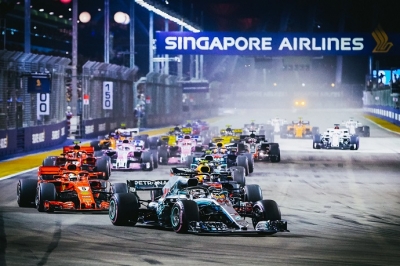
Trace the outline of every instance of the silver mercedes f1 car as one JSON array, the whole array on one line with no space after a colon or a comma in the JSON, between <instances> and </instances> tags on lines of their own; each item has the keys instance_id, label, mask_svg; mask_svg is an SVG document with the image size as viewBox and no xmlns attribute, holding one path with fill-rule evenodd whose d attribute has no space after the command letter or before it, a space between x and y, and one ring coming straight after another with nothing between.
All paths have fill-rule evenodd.
<instances>
[{"instance_id":1,"label":"silver mercedes f1 car","mask_svg":"<svg viewBox=\"0 0 400 266\"><path fill-rule=\"evenodd\" d=\"M134 225L138 223L170 228L179 233L214 234L244 234L248 233L269 235L279 232L287 232L287 222L281 219L281 213L276 202L272 200L264 200L259 185L250 185L240 186L235 181L225 180L221 182L217 176L210 177L210 182L199 183L197 177L172 176L170 180L151 181L147 180L128 180L129 193L115 193L110 202L109 215L111 222L115 225ZM141 190L149 190L152 198L147 201L140 199L137 192ZM251 219L251 224L246 219L247 217Z\"/></svg>"}]
</instances>

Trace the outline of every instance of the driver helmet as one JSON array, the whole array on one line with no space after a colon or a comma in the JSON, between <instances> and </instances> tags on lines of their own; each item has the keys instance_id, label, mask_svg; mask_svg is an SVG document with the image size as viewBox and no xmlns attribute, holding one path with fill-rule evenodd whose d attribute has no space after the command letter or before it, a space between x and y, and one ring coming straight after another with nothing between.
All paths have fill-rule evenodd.
<instances>
[{"instance_id":1,"label":"driver helmet","mask_svg":"<svg viewBox=\"0 0 400 266\"><path fill-rule=\"evenodd\" d=\"M69 181L77 181L78 180L78 176L76 174L72 173L71 172L68 176Z\"/></svg>"}]
</instances>

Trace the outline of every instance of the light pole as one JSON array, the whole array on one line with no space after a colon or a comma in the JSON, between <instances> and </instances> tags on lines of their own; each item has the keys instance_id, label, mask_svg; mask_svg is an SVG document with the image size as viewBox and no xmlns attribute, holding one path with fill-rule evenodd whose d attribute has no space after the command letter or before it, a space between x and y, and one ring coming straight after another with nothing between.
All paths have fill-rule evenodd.
<instances>
[{"instance_id":1,"label":"light pole","mask_svg":"<svg viewBox=\"0 0 400 266\"><path fill-rule=\"evenodd\" d=\"M72 95L70 105L72 113L75 117L77 114L77 102L78 98L77 93L78 93L77 86L77 60L78 48L77 44L78 40L78 0L73 0L72 5L73 3L72 10L72 72L71 83Z\"/></svg>"}]
</instances>

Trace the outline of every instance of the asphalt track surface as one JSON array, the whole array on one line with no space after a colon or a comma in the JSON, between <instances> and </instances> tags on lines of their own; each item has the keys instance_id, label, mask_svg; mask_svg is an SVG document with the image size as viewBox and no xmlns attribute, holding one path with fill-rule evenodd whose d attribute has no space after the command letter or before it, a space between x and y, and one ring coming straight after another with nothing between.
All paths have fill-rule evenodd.
<instances>
[{"instance_id":1,"label":"asphalt track surface","mask_svg":"<svg viewBox=\"0 0 400 266\"><path fill-rule=\"evenodd\" d=\"M306 110L270 111L261 110L250 113L239 111L233 116L226 117L214 123L221 128L228 124L239 127L253 119L260 123L278 115L292 121L300 116L322 129L352 117L371 127L371 138L360 138L360 150L313 150L311 140L275 139L281 146L281 163L257 163L253 174L247 177L247 182L260 184L265 199L274 199L280 207L283 219L287 220L289 232L265 237L251 236L202 236L186 234L177 234L171 231L140 226L128 227L113 226L109 220L107 213L40 213L32 208L19 208L16 202L16 186L18 179L35 178L36 171L32 170L0 181L0 265L235 265L400 265L400 139L398 134L387 131L364 117L360 110ZM110 182L123 182L127 179L157 179L168 178L169 167L161 166L151 172L113 172Z\"/></svg>"}]
</instances>

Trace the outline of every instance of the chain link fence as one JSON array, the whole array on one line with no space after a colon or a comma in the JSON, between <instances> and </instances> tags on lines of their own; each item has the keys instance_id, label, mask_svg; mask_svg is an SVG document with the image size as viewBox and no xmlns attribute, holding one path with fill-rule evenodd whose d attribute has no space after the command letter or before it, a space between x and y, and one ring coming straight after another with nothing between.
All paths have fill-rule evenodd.
<instances>
[{"instance_id":1,"label":"chain link fence","mask_svg":"<svg viewBox=\"0 0 400 266\"><path fill-rule=\"evenodd\" d=\"M59 95L64 95L65 91L65 84L64 79L66 66L71 62L66 58L16 52L0 50L0 129L11 129L59 123L65 119L66 101ZM43 116L38 115L37 108L37 94L28 93L28 82L27 73L47 73L51 75L51 86L52 90L50 94L49 115Z\"/></svg>"}]
</instances>

